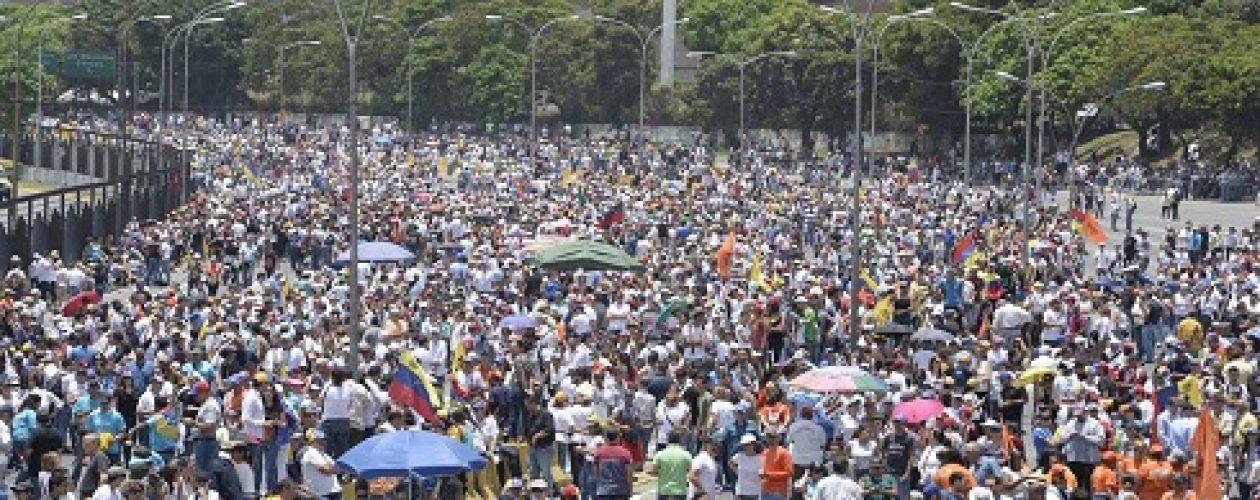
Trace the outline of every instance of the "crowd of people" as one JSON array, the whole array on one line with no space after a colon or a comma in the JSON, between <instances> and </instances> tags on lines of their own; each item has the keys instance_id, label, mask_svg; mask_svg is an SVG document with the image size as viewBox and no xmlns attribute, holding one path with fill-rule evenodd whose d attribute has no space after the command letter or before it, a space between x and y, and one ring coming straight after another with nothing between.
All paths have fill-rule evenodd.
<instances>
[{"instance_id":1,"label":"crowd of people","mask_svg":"<svg viewBox=\"0 0 1260 500\"><path fill-rule=\"evenodd\" d=\"M350 328L348 135L345 129L198 119L159 129L195 146L198 189L190 202L163 220L132 221L124 235L90 243L79 263L51 254L10 262L0 292L3 382L0 386L0 471L15 498L222 498L227 499L417 495L447 498L707 498L902 499L1091 498L1144 499L1251 498L1260 477L1260 394L1255 341L1260 335L1260 237L1252 226L1207 229L1208 221L1179 221L1162 239L1140 227L1098 246L1082 235L1080 217L1050 196L1029 196L1026 190L964 186L929 162L867 181L860 192L860 229L855 231L846 158L793 162L769 152L719 154L703 145L558 138L534 144L517 135L401 134L382 126L355 144L363 159L359 222L361 241L398 243L416 255L409 263L360 264L362 324ZM335 464L342 453L372 435L415 427L446 432L487 456L491 470L417 483L360 480ZM554 270L531 264L534 251L575 238L614 245L642 264L642 271ZM413 357L442 393L436 420L390 397L389 384L407 357ZM798 381L810 372L869 378L874 387L819 391Z\"/></svg>"}]
</instances>

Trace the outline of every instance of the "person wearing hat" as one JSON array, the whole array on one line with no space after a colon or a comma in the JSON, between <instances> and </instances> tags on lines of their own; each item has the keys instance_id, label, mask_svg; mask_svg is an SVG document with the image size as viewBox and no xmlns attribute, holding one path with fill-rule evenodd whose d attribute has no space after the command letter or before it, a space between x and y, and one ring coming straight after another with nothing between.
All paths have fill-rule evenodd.
<instances>
[{"instance_id":1,"label":"person wearing hat","mask_svg":"<svg viewBox=\"0 0 1260 500\"><path fill-rule=\"evenodd\" d=\"M340 497L341 487L336 471L334 459L326 451L326 437L322 430L315 429L308 432L308 445L303 452L300 458L302 477L310 487L313 493L318 497L332 499Z\"/></svg>"},{"instance_id":2,"label":"person wearing hat","mask_svg":"<svg viewBox=\"0 0 1260 500\"><path fill-rule=\"evenodd\" d=\"M529 498L533 499L544 500L549 497L549 488L546 480L540 478L530 480L528 484Z\"/></svg>"}]
</instances>

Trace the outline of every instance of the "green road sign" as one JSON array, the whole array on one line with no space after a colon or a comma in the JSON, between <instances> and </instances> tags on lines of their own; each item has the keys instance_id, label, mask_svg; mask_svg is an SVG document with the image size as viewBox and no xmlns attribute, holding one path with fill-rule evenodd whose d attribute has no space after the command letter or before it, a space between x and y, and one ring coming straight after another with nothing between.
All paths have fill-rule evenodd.
<instances>
[{"instance_id":1,"label":"green road sign","mask_svg":"<svg viewBox=\"0 0 1260 500\"><path fill-rule=\"evenodd\" d=\"M70 79L109 80L115 78L116 63L114 54L106 52L68 52L64 54L44 53L42 61L46 72Z\"/></svg>"}]
</instances>

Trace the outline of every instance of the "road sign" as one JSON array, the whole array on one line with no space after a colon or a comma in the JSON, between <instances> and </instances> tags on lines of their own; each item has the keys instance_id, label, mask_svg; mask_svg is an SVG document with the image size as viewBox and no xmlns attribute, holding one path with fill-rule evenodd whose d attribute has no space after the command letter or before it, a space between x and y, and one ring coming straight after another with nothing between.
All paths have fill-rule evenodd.
<instances>
[{"instance_id":1,"label":"road sign","mask_svg":"<svg viewBox=\"0 0 1260 500\"><path fill-rule=\"evenodd\" d=\"M111 80L116 76L116 62L114 54L106 52L68 52L64 54L45 53L43 57L43 64L46 72L56 74L68 79Z\"/></svg>"}]
</instances>

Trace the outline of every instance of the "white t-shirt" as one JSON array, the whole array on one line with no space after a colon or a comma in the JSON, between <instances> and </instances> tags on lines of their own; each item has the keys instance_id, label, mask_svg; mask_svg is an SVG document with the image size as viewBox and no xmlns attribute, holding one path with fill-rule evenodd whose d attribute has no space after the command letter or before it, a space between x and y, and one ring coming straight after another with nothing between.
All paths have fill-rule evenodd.
<instances>
[{"instance_id":1,"label":"white t-shirt","mask_svg":"<svg viewBox=\"0 0 1260 500\"><path fill-rule=\"evenodd\" d=\"M731 459L731 461L736 473L735 495L740 496L758 496L761 492L761 480L760 475L762 471L762 454L757 454L751 455L741 452L734 455Z\"/></svg>"},{"instance_id":2,"label":"white t-shirt","mask_svg":"<svg viewBox=\"0 0 1260 500\"><path fill-rule=\"evenodd\" d=\"M694 457L691 463L692 470L696 475L702 491L696 491L695 484L689 485L689 489L690 497L695 497L697 493L705 493L706 497L711 497L718 493L717 482L717 476L718 470L716 462L712 456L706 451L702 451Z\"/></svg>"},{"instance_id":3,"label":"white t-shirt","mask_svg":"<svg viewBox=\"0 0 1260 500\"><path fill-rule=\"evenodd\" d=\"M314 494L321 497L341 491L341 487L335 474L326 474L320 471L319 467L335 465L332 459L325 453L316 449L312 446L308 446L302 454L301 463L302 476Z\"/></svg>"}]
</instances>

